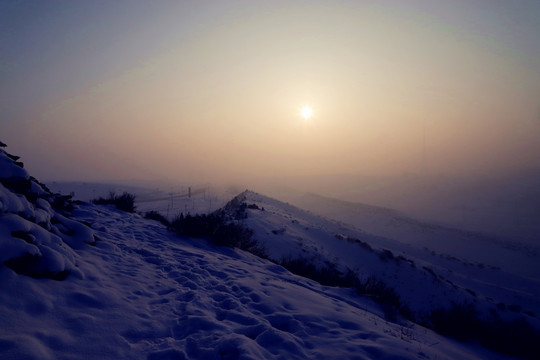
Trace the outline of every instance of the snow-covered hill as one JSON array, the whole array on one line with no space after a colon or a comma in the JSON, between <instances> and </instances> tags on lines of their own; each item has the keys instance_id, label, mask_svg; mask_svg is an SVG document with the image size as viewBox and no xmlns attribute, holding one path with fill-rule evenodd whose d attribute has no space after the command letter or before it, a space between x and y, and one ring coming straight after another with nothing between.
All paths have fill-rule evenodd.
<instances>
[{"instance_id":1,"label":"snow-covered hill","mask_svg":"<svg viewBox=\"0 0 540 360\"><path fill-rule=\"evenodd\" d=\"M354 227L368 233L377 235L449 256L455 257L476 264L500 268L506 271L522 276L540 279L540 245L533 243L524 243L513 239L471 231L467 231L436 223L417 220L395 210L391 209L329 198L310 193L301 196L291 197L291 202L303 209L346 223L350 227Z\"/></svg>"},{"instance_id":2,"label":"snow-covered hill","mask_svg":"<svg viewBox=\"0 0 540 360\"><path fill-rule=\"evenodd\" d=\"M540 281L539 277L523 277L496 267L471 262L450 255L437 253L410 242L403 242L366 233L318 216L285 203L248 191L237 197L236 204L246 203L243 224L254 231L255 238L266 250L270 259L286 263L291 259L301 259L320 268L334 268L343 273L352 270L361 282L379 281L395 291L403 304L412 312L411 317L419 322L431 323L433 312L452 309L457 305L464 305L479 318L496 323L520 321L524 319L536 329L540 328L539 316L540 312ZM450 242L448 230L434 227L431 235L438 232ZM483 250L490 252L499 244L486 243ZM479 245L473 243L474 237L470 242L472 251L478 251Z\"/></svg>"},{"instance_id":3,"label":"snow-covered hill","mask_svg":"<svg viewBox=\"0 0 540 360\"><path fill-rule=\"evenodd\" d=\"M0 148L0 358L5 359L372 359L501 359L506 358L475 345L465 344L441 336L427 329L403 320L399 324L386 321L379 306L369 299L360 297L351 289L327 287L290 273L279 265L239 250L214 246L203 240L180 237L168 231L162 224L106 206L72 202L64 197L53 194L25 171L15 157ZM281 204L250 193L250 201L258 200L268 209L263 213L277 216L268 218L268 242L298 233L300 225L320 235L305 243L309 250L328 231L315 216L309 225L296 209L290 219L276 220L285 215ZM275 240L276 254L303 250L299 243ZM253 212L246 222L255 226L255 211L262 215L263 210L249 209Z\"/></svg>"}]
</instances>

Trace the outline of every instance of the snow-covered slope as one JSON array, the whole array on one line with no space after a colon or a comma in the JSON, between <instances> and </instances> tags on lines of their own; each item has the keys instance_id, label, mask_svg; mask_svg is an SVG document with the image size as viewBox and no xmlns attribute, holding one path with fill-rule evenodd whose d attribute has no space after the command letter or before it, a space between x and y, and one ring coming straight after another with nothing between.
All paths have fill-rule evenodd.
<instances>
[{"instance_id":1,"label":"snow-covered slope","mask_svg":"<svg viewBox=\"0 0 540 360\"><path fill-rule=\"evenodd\" d=\"M72 203L49 192L31 177L4 151L0 149L0 227L0 245L2 260L0 264L0 359L326 359L461 359L504 358L484 349L450 340L412 323L393 324L383 319L377 306L369 300L360 298L348 289L330 288L291 274L282 267L239 250L215 247L202 240L181 238L167 231L161 224L104 206Z\"/></svg>"},{"instance_id":2,"label":"snow-covered slope","mask_svg":"<svg viewBox=\"0 0 540 360\"><path fill-rule=\"evenodd\" d=\"M309 210L329 218L343 222L363 231L434 251L438 253L459 258L477 264L498 267L506 271L532 278L540 279L540 245L533 243L524 243L513 239L458 229L430 222L416 220L395 210L329 198L314 194L305 194L301 196L292 197L291 202L303 209Z\"/></svg>"},{"instance_id":3,"label":"snow-covered slope","mask_svg":"<svg viewBox=\"0 0 540 360\"><path fill-rule=\"evenodd\" d=\"M94 242L95 240L91 231L88 227L67 217L73 205L66 197L53 194L46 187L28 174L18 158L0 149L0 214L1 218L0 227L0 263L20 273L38 278L47 278L60 279L74 272L78 272L76 265L76 250Z\"/></svg>"},{"instance_id":4,"label":"snow-covered slope","mask_svg":"<svg viewBox=\"0 0 540 360\"><path fill-rule=\"evenodd\" d=\"M457 304L472 304L484 319L489 319L495 315L507 321L525 319L538 328L540 324L537 315L540 311L540 279L519 276L500 269L468 262L455 257L437 253L406 243L373 235L347 227L343 224L323 218L285 203L248 191L239 196L236 203L247 203L244 224L254 231L255 239L264 246L270 258L276 261L301 258L320 267L331 265L344 272L348 269L353 270L362 282L370 278L379 279L395 291L417 320L427 319L432 311L443 308L447 309Z\"/></svg>"},{"instance_id":5,"label":"snow-covered slope","mask_svg":"<svg viewBox=\"0 0 540 360\"><path fill-rule=\"evenodd\" d=\"M77 218L91 223L98 240L94 246L79 250L77 262L80 272L78 276L70 276L64 281L40 281L16 274L3 266L0 270L3 289L0 300L3 326L0 332L0 353L4 359L25 357L39 359L74 358L225 359L230 358L259 359L268 358L299 359L358 358L481 358L486 355L450 341L417 326L408 327L389 323L366 309L375 306L355 301L349 291L323 287L313 282L290 274L281 267L240 251L212 247L199 240L179 239L169 233L159 224L113 210L87 205L75 211Z\"/></svg>"}]
</instances>

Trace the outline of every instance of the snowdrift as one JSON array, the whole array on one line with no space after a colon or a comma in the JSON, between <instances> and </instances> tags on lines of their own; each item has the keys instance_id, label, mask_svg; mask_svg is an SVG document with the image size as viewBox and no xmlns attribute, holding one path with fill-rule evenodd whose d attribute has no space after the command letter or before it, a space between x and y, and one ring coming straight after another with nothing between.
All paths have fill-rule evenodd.
<instances>
[{"instance_id":1,"label":"snowdrift","mask_svg":"<svg viewBox=\"0 0 540 360\"><path fill-rule=\"evenodd\" d=\"M46 187L28 174L19 159L0 148L0 247L2 251L0 255L0 263L19 273L36 278L48 278L60 280L73 273L83 276L76 267L77 255L74 250L94 242L94 237L91 229L77 221L70 219L74 203L67 198L58 194L52 194Z\"/></svg>"}]
</instances>

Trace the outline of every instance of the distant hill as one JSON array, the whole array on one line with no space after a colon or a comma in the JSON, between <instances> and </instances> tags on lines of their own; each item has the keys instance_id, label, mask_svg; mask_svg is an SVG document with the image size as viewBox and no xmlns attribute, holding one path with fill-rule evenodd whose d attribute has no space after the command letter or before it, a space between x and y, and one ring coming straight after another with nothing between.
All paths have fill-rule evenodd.
<instances>
[{"instance_id":1,"label":"distant hill","mask_svg":"<svg viewBox=\"0 0 540 360\"><path fill-rule=\"evenodd\" d=\"M509 169L498 174L470 175L465 176L405 174L398 176L331 175L287 177L259 182L258 188L271 195L280 199L292 199L292 196L300 196L307 192L349 202L375 205L398 210L410 217L432 223L443 224L450 227L489 234L521 242L539 243L540 221L540 167L529 169Z\"/></svg>"},{"instance_id":2,"label":"distant hill","mask_svg":"<svg viewBox=\"0 0 540 360\"><path fill-rule=\"evenodd\" d=\"M342 222L362 231L392 239L405 244L409 244L445 255L452 256L471 262L497 267L519 275L540 279L540 244L521 242L513 239L475 231L465 230L432 221L421 220L415 219L403 213L392 209L330 198L311 193L299 196L291 197L291 202L300 207L329 218Z\"/></svg>"}]
</instances>

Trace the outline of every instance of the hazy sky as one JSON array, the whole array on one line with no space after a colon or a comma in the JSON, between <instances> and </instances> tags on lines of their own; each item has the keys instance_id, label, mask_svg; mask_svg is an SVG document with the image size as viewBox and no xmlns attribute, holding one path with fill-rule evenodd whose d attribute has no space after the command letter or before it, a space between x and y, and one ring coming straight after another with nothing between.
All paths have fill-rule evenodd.
<instances>
[{"instance_id":1,"label":"hazy sky","mask_svg":"<svg viewBox=\"0 0 540 360\"><path fill-rule=\"evenodd\" d=\"M28 170L41 180L178 179L210 181L256 176L315 175L329 173L372 174L400 174L406 172L461 173L540 165L540 0L364 1L0 1L0 6L0 139L8 144L8 151L22 156ZM301 119L300 110L307 103L315 113L310 120Z\"/></svg>"}]
</instances>

